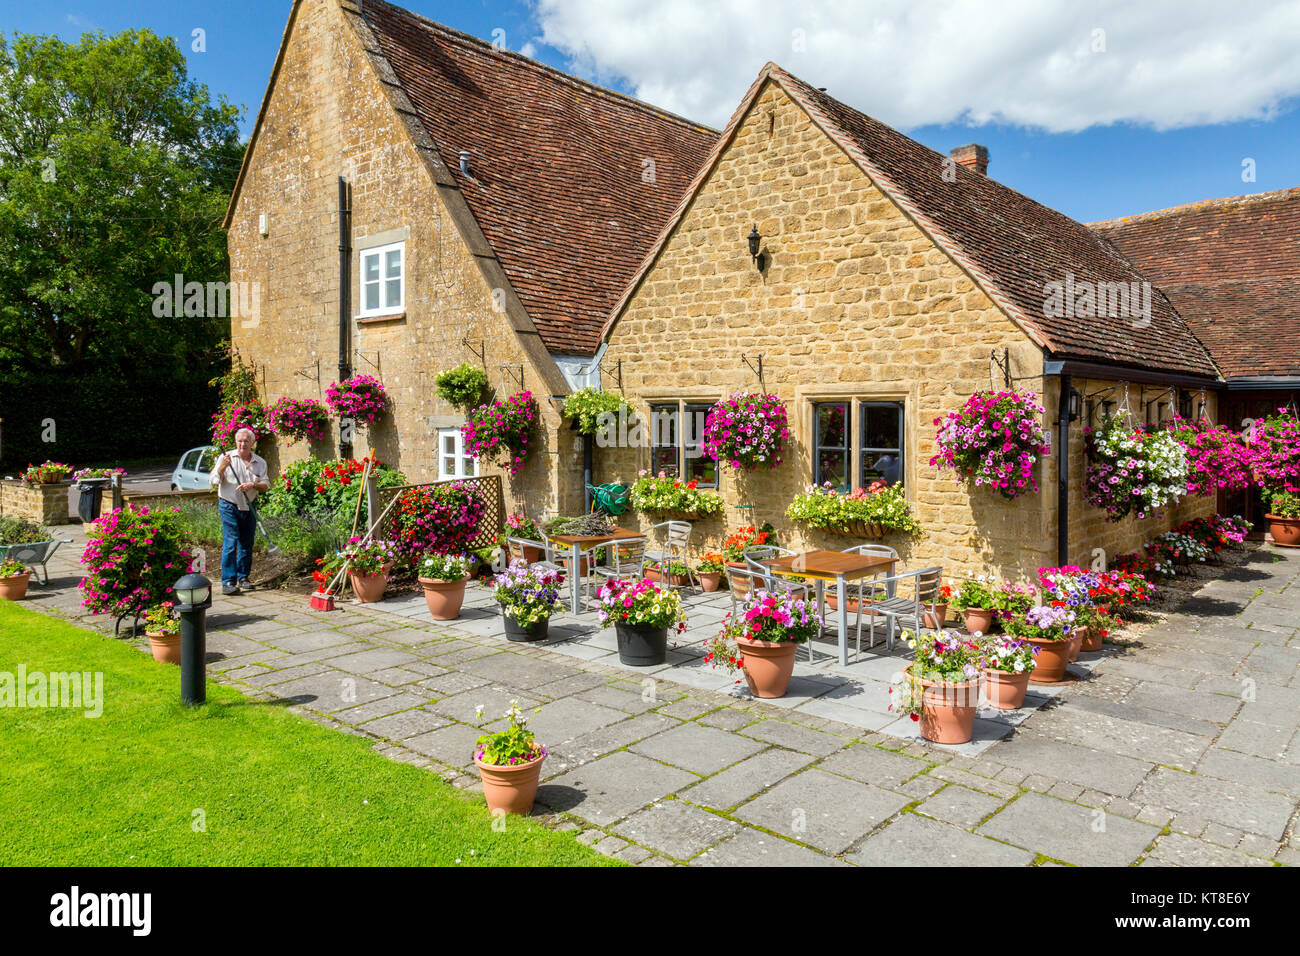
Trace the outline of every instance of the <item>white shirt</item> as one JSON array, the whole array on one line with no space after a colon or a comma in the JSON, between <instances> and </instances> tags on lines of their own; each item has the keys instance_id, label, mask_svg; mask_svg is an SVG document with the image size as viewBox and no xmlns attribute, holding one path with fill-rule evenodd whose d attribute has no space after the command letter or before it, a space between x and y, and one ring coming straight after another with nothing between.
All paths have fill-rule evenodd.
<instances>
[{"instance_id":1,"label":"white shirt","mask_svg":"<svg viewBox=\"0 0 1300 956\"><path fill-rule=\"evenodd\" d=\"M220 499L230 502L242 511L248 510L248 504L255 500L259 493L257 489L250 490L246 495L240 493L238 485L249 482L269 482L266 460L253 453L249 462L245 462L235 450L218 457L216 465L210 475L211 483L217 487ZM228 456L231 463L222 476L218 477L218 471L222 458Z\"/></svg>"}]
</instances>

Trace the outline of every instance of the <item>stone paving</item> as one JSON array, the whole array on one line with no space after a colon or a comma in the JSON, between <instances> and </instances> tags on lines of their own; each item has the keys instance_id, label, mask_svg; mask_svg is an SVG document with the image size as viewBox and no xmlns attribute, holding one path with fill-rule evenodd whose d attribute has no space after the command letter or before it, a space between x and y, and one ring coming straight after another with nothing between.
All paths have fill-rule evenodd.
<instances>
[{"instance_id":1,"label":"stone paving","mask_svg":"<svg viewBox=\"0 0 1300 956\"><path fill-rule=\"evenodd\" d=\"M690 597L696 627L672 650L671 666L647 671L618 665L611 634L566 614L553 620L551 640L541 646L506 643L485 591L472 589L461 621L433 624L419 595L366 606L344 603L336 613L310 612L302 595L258 591L216 600L209 616L209 674L259 699L275 701L342 731L372 738L378 753L435 771L456 786L477 790L471 756L479 704L491 729L511 699L538 710L531 725L549 749L536 814L605 854L640 865L1271 865L1300 863L1295 831L1300 785L1300 553L1266 546L1206 585L1192 599L1125 647L1112 645L1075 668L1077 680L1036 697L1035 707L1010 716L983 713L975 744L950 749L919 742L881 703L883 684L901 662L878 645L845 669L828 658L834 644L819 642L817 663L799 663L789 696L779 701L752 701L724 674L701 666L696 645L730 606L726 594ZM74 527L78 545L61 551L51 564L51 587L30 589L27 606L112 631L112 622L80 615L76 560L84 535Z\"/></svg>"}]
</instances>

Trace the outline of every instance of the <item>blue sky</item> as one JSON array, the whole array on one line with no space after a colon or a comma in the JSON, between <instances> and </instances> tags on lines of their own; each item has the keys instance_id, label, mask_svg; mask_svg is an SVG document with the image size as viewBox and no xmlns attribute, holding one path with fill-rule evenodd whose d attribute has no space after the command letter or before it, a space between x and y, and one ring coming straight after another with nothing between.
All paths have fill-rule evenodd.
<instances>
[{"instance_id":1,"label":"blue sky","mask_svg":"<svg viewBox=\"0 0 1300 956\"><path fill-rule=\"evenodd\" d=\"M685 38L667 55L652 25L640 23L646 4L620 0L519 0L511 2L406 0L401 6L490 41L494 30L505 30L505 44L564 70L586 76L719 127L765 60L772 59L851 105L897 126L938 151L973 141L989 146L991 176L1085 223L1205 199L1300 186L1300 120L1294 76L1270 65L1271 48L1300 37L1277 37L1295 21L1244 29L1231 73L1196 72L1195 61L1214 58L1196 45L1223 43L1221 26L1164 38L1162 49L1133 51L1147 35L1102 0L1082 23L1110 23L1106 64L1120 72L1039 96L1020 71L1041 51L1003 28L986 37L980 83L951 69L951 61L971 56L969 43L924 37L931 63L911 57L907 65L925 69L900 87L863 79L850 49L837 45L835 28L807 12L812 52L792 52L784 24L778 43L760 35L763 19L746 12L750 4L727 3L694 47L680 17L664 26ZM38 4L0 0L0 29L55 34L72 41L85 31L146 27L178 39L194 78L247 110L243 126L247 135L260 103L289 11L289 0L60 0ZM1221 115L1250 115L1249 103L1270 101L1254 118L1196 123L1209 89L1240 89L1242 96L1224 104ZM1150 72L1162 54L1170 65L1192 60L1191 75L1140 85L1107 99L1105 88ZM904 38L933 28L887 9L891 0L876 5ZM206 51L193 51L193 30L205 30ZM1245 159L1254 160L1255 181L1242 180ZM939 123L906 121L940 115ZM902 101L919 85L916 103ZM1081 127L1053 133L1043 126Z\"/></svg>"}]
</instances>

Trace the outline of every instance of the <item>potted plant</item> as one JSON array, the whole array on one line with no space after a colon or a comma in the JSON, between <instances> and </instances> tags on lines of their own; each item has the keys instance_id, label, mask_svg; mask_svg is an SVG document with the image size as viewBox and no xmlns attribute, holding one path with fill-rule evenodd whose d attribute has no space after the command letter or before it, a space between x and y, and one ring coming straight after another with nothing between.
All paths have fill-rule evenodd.
<instances>
[{"instance_id":1,"label":"potted plant","mask_svg":"<svg viewBox=\"0 0 1300 956\"><path fill-rule=\"evenodd\" d=\"M498 542L501 547L506 547L505 538L515 538L540 542L544 536L533 520L523 513L512 513L507 516L505 524L504 532ZM526 561L533 563L542 560L543 552L541 547L525 545L523 549L523 556Z\"/></svg>"},{"instance_id":2,"label":"potted plant","mask_svg":"<svg viewBox=\"0 0 1300 956\"><path fill-rule=\"evenodd\" d=\"M442 371L435 378L436 394L454 408L464 411L474 408L486 401L490 394L490 388L487 374L483 369L469 362L464 362L456 367Z\"/></svg>"},{"instance_id":3,"label":"potted plant","mask_svg":"<svg viewBox=\"0 0 1300 956\"><path fill-rule=\"evenodd\" d=\"M952 588L948 585L942 585L938 590L933 613L929 610L925 610L923 616L923 626L934 630L942 629L946 623L948 607L952 599Z\"/></svg>"},{"instance_id":4,"label":"potted plant","mask_svg":"<svg viewBox=\"0 0 1300 956\"><path fill-rule=\"evenodd\" d=\"M951 598L952 606L962 613L965 627L968 633L987 633L991 630L994 611L997 607L999 599L987 576L981 574L974 578L965 580L961 583L955 596Z\"/></svg>"},{"instance_id":5,"label":"potted plant","mask_svg":"<svg viewBox=\"0 0 1300 956\"><path fill-rule=\"evenodd\" d=\"M165 601L147 608L144 617L146 635L149 639L152 654L155 660L161 663L169 663L177 665L181 664L180 621L173 615L174 601Z\"/></svg>"},{"instance_id":6,"label":"potted plant","mask_svg":"<svg viewBox=\"0 0 1300 956\"><path fill-rule=\"evenodd\" d=\"M360 537L352 537L345 548L326 558L316 559L322 576L317 581L331 579L346 563L347 574L357 598L363 603L374 603L382 600L387 585L389 574L396 562L396 558L392 546L384 541L371 541L363 543Z\"/></svg>"},{"instance_id":7,"label":"potted plant","mask_svg":"<svg viewBox=\"0 0 1300 956\"><path fill-rule=\"evenodd\" d=\"M1036 647L1036 666L1030 678L1034 683L1058 683L1065 678L1070 649L1075 637L1072 633L1075 617L1073 610L1067 607L1057 607L1049 605L1039 605L1029 609L1022 617L1018 616L1006 623L1006 629L1011 635L1021 638Z\"/></svg>"},{"instance_id":8,"label":"potted plant","mask_svg":"<svg viewBox=\"0 0 1300 956\"><path fill-rule=\"evenodd\" d=\"M920 723L920 732L925 739L944 744L960 744L972 740L974 716L979 702L981 644L977 641L953 631L907 633L909 647L914 651L914 660L903 672L900 691L889 688L891 696L890 710L905 713Z\"/></svg>"},{"instance_id":9,"label":"potted plant","mask_svg":"<svg viewBox=\"0 0 1300 956\"><path fill-rule=\"evenodd\" d=\"M1051 605L1070 608L1075 614L1074 634L1080 638L1080 650L1094 652L1102 650L1103 639L1116 622L1107 609L1114 592L1110 586L1110 576L1107 572L1087 571L1077 566L1064 566L1056 568L1039 568L1039 574L1044 596L1049 597Z\"/></svg>"},{"instance_id":10,"label":"potted plant","mask_svg":"<svg viewBox=\"0 0 1300 956\"><path fill-rule=\"evenodd\" d=\"M465 553L478 537L481 523L488 510L488 502L475 483L466 480L415 487L402 491L392 513L392 545L405 561L413 565L430 553Z\"/></svg>"},{"instance_id":11,"label":"potted plant","mask_svg":"<svg viewBox=\"0 0 1300 956\"><path fill-rule=\"evenodd\" d=\"M649 560L643 563L643 577L648 580L654 583L662 583L662 570L659 561Z\"/></svg>"},{"instance_id":12,"label":"potted plant","mask_svg":"<svg viewBox=\"0 0 1300 956\"><path fill-rule=\"evenodd\" d=\"M559 588L564 576L557 571L531 567L523 560L514 560L506 570L494 578L495 599L501 605L507 639L514 642L543 640L547 636L549 618L559 607Z\"/></svg>"},{"instance_id":13,"label":"potted plant","mask_svg":"<svg viewBox=\"0 0 1300 956\"><path fill-rule=\"evenodd\" d=\"M742 666L751 693L758 698L778 698L785 695L793 671L797 645L810 639L819 632L821 622L810 603L793 597L791 592L771 593L757 588L746 600L738 612L726 614L719 634L706 644L705 662L715 666L724 666L730 672Z\"/></svg>"},{"instance_id":14,"label":"potted plant","mask_svg":"<svg viewBox=\"0 0 1300 956\"><path fill-rule=\"evenodd\" d=\"M527 721L516 700L512 700L505 716L509 723L503 730L482 735L478 738L473 758L482 780L484 796L488 807L493 815L507 814L526 815L531 811L539 784L541 767L548 751L536 741L533 732L527 729ZM482 718L482 706L477 709L477 717Z\"/></svg>"},{"instance_id":15,"label":"potted plant","mask_svg":"<svg viewBox=\"0 0 1300 956\"><path fill-rule=\"evenodd\" d=\"M422 587L427 606L434 620L453 620L459 616L465 594L467 579L470 573L472 562L468 555L438 554L427 555L417 568L418 582Z\"/></svg>"},{"instance_id":16,"label":"potted plant","mask_svg":"<svg viewBox=\"0 0 1300 956\"><path fill-rule=\"evenodd\" d=\"M664 591L650 580L628 581L615 579L600 588L597 618L601 627L615 626L620 661L631 666L646 666L664 664L666 657L668 628L673 627L679 632L686 630L685 617L678 594L673 591Z\"/></svg>"},{"instance_id":17,"label":"potted plant","mask_svg":"<svg viewBox=\"0 0 1300 956\"><path fill-rule=\"evenodd\" d=\"M697 564L696 570L703 592L715 592L719 590L725 561L723 554L717 551L708 551Z\"/></svg>"},{"instance_id":18,"label":"potted plant","mask_svg":"<svg viewBox=\"0 0 1300 956\"><path fill-rule=\"evenodd\" d=\"M714 405L706 415L700 451L705 457L735 469L755 469L761 466L775 467L781 463L784 443L789 437L787 410L781 399L772 394L736 393Z\"/></svg>"},{"instance_id":19,"label":"potted plant","mask_svg":"<svg viewBox=\"0 0 1300 956\"><path fill-rule=\"evenodd\" d=\"M786 510L787 517L826 532L861 538L879 538L890 532L918 535L923 530L910 511L901 484L888 485L878 480L865 488L858 488L848 494L840 494L831 482L807 486L804 493L796 496Z\"/></svg>"},{"instance_id":20,"label":"potted plant","mask_svg":"<svg viewBox=\"0 0 1300 956\"><path fill-rule=\"evenodd\" d=\"M359 423L371 426L384 414L388 406L388 401L384 387L375 377L367 375L356 375L340 383L331 383L326 390L326 401L333 412L341 418L350 418Z\"/></svg>"},{"instance_id":21,"label":"potted plant","mask_svg":"<svg viewBox=\"0 0 1300 956\"><path fill-rule=\"evenodd\" d=\"M563 415L572 421L580 434L591 436L595 436L604 424L621 416L626 420L634 416L635 412L631 405L618 393L608 392L594 386L588 386L570 393L565 399L563 405Z\"/></svg>"},{"instance_id":22,"label":"potted plant","mask_svg":"<svg viewBox=\"0 0 1300 956\"><path fill-rule=\"evenodd\" d=\"M73 471L72 466L47 460L40 465L30 465L20 476L21 481L30 486L35 486L47 484L59 484L69 478Z\"/></svg>"},{"instance_id":23,"label":"potted plant","mask_svg":"<svg viewBox=\"0 0 1300 956\"><path fill-rule=\"evenodd\" d=\"M1009 636L1000 635L988 638L982 643L983 652L979 663L985 679L986 697L991 706L998 709L1017 709L1021 707L1025 698L1031 674L1035 667L1037 648L1025 641Z\"/></svg>"},{"instance_id":24,"label":"potted plant","mask_svg":"<svg viewBox=\"0 0 1300 956\"><path fill-rule=\"evenodd\" d=\"M14 601L22 600L26 594L30 577L30 570L20 562L12 559L4 559L0 564L0 599Z\"/></svg>"},{"instance_id":25,"label":"potted plant","mask_svg":"<svg viewBox=\"0 0 1300 956\"><path fill-rule=\"evenodd\" d=\"M491 405L483 404L472 410L461 430L465 453L483 462L500 464L508 469L511 475L517 475L523 468L530 449L530 443L539 412L537 404L530 391L523 391Z\"/></svg>"},{"instance_id":26,"label":"potted plant","mask_svg":"<svg viewBox=\"0 0 1300 956\"><path fill-rule=\"evenodd\" d=\"M1267 489L1264 494L1270 504L1265 518L1269 523L1269 532L1275 544L1284 547L1300 547L1300 494L1284 488Z\"/></svg>"},{"instance_id":27,"label":"potted plant","mask_svg":"<svg viewBox=\"0 0 1300 956\"><path fill-rule=\"evenodd\" d=\"M1051 452L1041 424L1045 409L1037 403L1038 394L990 389L973 394L960 412L950 412L946 417L935 418L937 454L930 459L930 465L955 470L960 480L972 481L975 487L987 485L1009 500L1040 490L1033 470L1038 458Z\"/></svg>"},{"instance_id":28,"label":"potted plant","mask_svg":"<svg viewBox=\"0 0 1300 956\"><path fill-rule=\"evenodd\" d=\"M753 547L775 545L775 540L767 524L761 530L752 525L739 528L725 539L722 551L725 565L743 571L748 571L744 553ZM736 594L746 593L749 589L748 578L742 578L736 582Z\"/></svg>"},{"instance_id":29,"label":"potted plant","mask_svg":"<svg viewBox=\"0 0 1300 956\"><path fill-rule=\"evenodd\" d=\"M670 520L697 520L720 514L724 508L722 496L709 491L700 491L695 480L683 483L680 479L668 476L663 470L653 477L645 470L641 470L630 491L630 500L633 506L639 510Z\"/></svg>"}]
</instances>

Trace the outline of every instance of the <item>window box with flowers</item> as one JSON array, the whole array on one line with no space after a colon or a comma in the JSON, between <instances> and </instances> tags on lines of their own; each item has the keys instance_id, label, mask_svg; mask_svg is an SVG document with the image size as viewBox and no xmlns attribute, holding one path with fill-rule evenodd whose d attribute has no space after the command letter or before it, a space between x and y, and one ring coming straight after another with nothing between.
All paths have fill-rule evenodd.
<instances>
[{"instance_id":1,"label":"window box with flowers","mask_svg":"<svg viewBox=\"0 0 1300 956\"><path fill-rule=\"evenodd\" d=\"M705 645L705 663L728 668L729 673L742 666L751 695L760 698L780 698L786 693L793 670L797 646L818 634L822 623L812 603L795 597L792 592L775 593L756 588L738 610L724 617L720 633Z\"/></svg>"},{"instance_id":2,"label":"window box with flowers","mask_svg":"<svg viewBox=\"0 0 1300 956\"><path fill-rule=\"evenodd\" d=\"M1120 521L1131 513L1141 519L1166 506L1175 504L1188 491L1188 461L1186 447L1168 430L1147 431L1131 426L1122 415L1108 418L1095 430L1085 429L1086 460L1084 486L1086 500L1091 506L1106 509L1109 521Z\"/></svg>"},{"instance_id":3,"label":"window box with flowers","mask_svg":"<svg viewBox=\"0 0 1300 956\"><path fill-rule=\"evenodd\" d=\"M349 419L367 426L373 426L388 409L388 399L383 384L370 375L356 375L342 382L333 382L326 388L326 401L331 410L342 419Z\"/></svg>"},{"instance_id":4,"label":"window box with flowers","mask_svg":"<svg viewBox=\"0 0 1300 956\"><path fill-rule=\"evenodd\" d=\"M1034 467L1039 458L1050 451L1041 422L1045 410L1037 402L1038 394L990 389L972 394L960 412L950 412L946 417L934 419L938 452L930 460L930 465L955 470L960 480L972 481L975 487L987 485L1009 500L1039 491Z\"/></svg>"},{"instance_id":5,"label":"window box with flowers","mask_svg":"<svg viewBox=\"0 0 1300 956\"><path fill-rule=\"evenodd\" d=\"M669 520L699 520L719 514L723 511L723 498L714 492L698 490L696 479L685 482L662 471L656 476L651 476L647 470L641 470L631 489L631 504L639 510Z\"/></svg>"},{"instance_id":6,"label":"window box with flowers","mask_svg":"<svg viewBox=\"0 0 1300 956\"><path fill-rule=\"evenodd\" d=\"M328 426L328 413L321 403L313 399L294 399L286 396L278 399L266 412L266 424L269 430L289 446L302 441L315 442L325 439Z\"/></svg>"},{"instance_id":7,"label":"window box with flowers","mask_svg":"<svg viewBox=\"0 0 1300 956\"><path fill-rule=\"evenodd\" d=\"M809 485L803 494L796 496L786 511L787 517L826 532L862 538L878 538L892 532L920 535L923 530L910 511L901 484L886 485L882 482L874 482L865 489L859 488L847 495L837 492L831 482L820 485Z\"/></svg>"},{"instance_id":8,"label":"window box with flowers","mask_svg":"<svg viewBox=\"0 0 1300 956\"><path fill-rule=\"evenodd\" d=\"M688 586L691 582L691 569L686 563L679 561L673 561L669 566L667 577L671 586L676 587ZM662 564L654 561L647 561L644 566L643 573L645 578L655 583L663 583L665 576Z\"/></svg>"},{"instance_id":9,"label":"window box with flowers","mask_svg":"<svg viewBox=\"0 0 1300 956\"><path fill-rule=\"evenodd\" d=\"M714 405L706 416L702 440L702 452L706 457L735 469L753 470L763 466L774 467L782 463L784 444L789 438L787 409L776 395L751 393L736 393Z\"/></svg>"},{"instance_id":10,"label":"window box with flowers","mask_svg":"<svg viewBox=\"0 0 1300 956\"><path fill-rule=\"evenodd\" d=\"M667 635L670 628L680 632L685 630L686 622L679 595L674 591L665 591L649 580L629 581L615 579L600 588L597 615L601 627L615 626L620 662L632 666L651 666L665 663L667 650Z\"/></svg>"},{"instance_id":11,"label":"window box with flowers","mask_svg":"<svg viewBox=\"0 0 1300 956\"><path fill-rule=\"evenodd\" d=\"M469 419L461 429L465 452L479 460L507 467L511 475L516 475L523 469L529 453L531 440L538 417L538 406L531 393L525 391L510 396L505 401L476 407L469 415Z\"/></svg>"},{"instance_id":12,"label":"window box with flowers","mask_svg":"<svg viewBox=\"0 0 1300 956\"><path fill-rule=\"evenodd\" d=\"M889 687L891 711L904 713L919 722L921 737L942 744L959 744L971 741L981 681L980 663L983 652L981 641L952 631L908 633L908 644L914 653L914 660L903 672L900 687Z\"/></svg>"}]
</instances>

